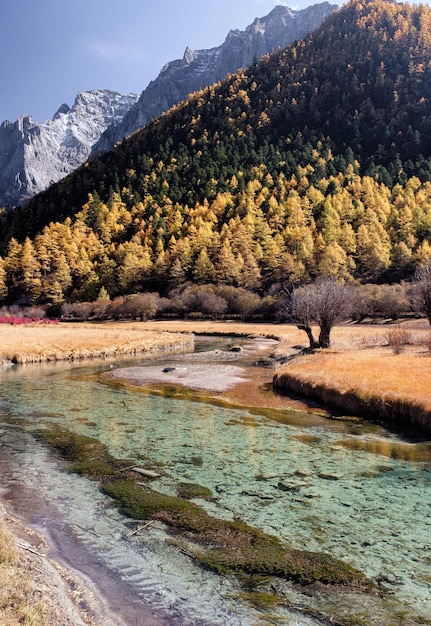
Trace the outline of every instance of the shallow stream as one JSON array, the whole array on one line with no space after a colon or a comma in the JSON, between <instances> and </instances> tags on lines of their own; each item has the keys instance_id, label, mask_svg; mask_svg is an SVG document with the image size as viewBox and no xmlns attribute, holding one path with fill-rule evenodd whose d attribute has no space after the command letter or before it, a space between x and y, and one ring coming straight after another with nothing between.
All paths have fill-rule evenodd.
<instances>
[{"instance_id":1,"label":"shallow stream","mask_svg":"<svg viewBox=\"0 0 431 626\"><path fill-rule=\"evenodd\" d=\"M238 518L281 538L295 548L327 552L358 567L368 576L381 581L390 595L383 600L336 596L306 597L287 584L283 591L291 604L335 616L339 623L392 625L431 624L431 474L430 451L426 444L409 443L379 427L359 422L340 423L309 413L289 410L289 398L284 399L286 409L274 411L274 420L267 412L223 406L209 397L173 397L107 384L97 375L110 369L106 363L82 365L50 365L14 367L0 371L0 465L2 494L26 521L53 539L60 556L92 578L107 572L127 585L130 593L144 599L161 623L171 624L247 626L275 623L303 626L327 623L311 612L279 610L280 622L240 600L235 583L201 570L167 540L163 528L153 525L131 536L130 527L93 482L65 471L64 463L30 435L34 428L55 423L104 442L114 457L129 459L163 471L163 477L150 483L154 489L175 495L175 485L183 481L202 484L214 491L214 502L199 502L215 517ZM140 622L125 610L121 612L128 626ZM85 558L74 562L79 553L94 556L95 563L85 565ZM161 368L169 361L159 358L156 362ZM226 344L219 340L216 347L223 350ZM138 363L154 367L155 361ZM199 349L211 347L207 340Z\"/></svg>"}]
</instances>

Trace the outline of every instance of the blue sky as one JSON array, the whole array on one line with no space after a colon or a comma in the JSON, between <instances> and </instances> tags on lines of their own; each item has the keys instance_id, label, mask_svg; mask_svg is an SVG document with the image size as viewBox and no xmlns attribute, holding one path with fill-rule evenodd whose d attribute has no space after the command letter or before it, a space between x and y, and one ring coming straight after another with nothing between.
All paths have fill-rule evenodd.
<instances>
[{"instance_id":1,"label":"blue sky","mask_svg":"<svg viewBox=\"0 0 431 626\"><path fill-rule=\"evenodd\" d=\"M294 2L282 0L10 0L0 0L0 47L1 71L0 123L5 120L15 121L21 114L30 114L40 122L51 118L62 103L72 105L77 92L100 88L110 89L125 93L140 93L159 72L166 62L182 57L186 46L196 50L221 45L230 29L244 30L257 17L265 16L279 3L298 9L314 4L313 0L298 0Z\"/></svg>"}]
</instances>

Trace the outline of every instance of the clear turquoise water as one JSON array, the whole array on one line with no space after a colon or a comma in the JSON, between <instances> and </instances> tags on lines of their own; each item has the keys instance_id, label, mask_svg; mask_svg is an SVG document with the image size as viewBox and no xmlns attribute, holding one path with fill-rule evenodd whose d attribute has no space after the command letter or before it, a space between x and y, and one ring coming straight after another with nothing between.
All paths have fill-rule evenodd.
<instances>
[{"instance_id":1,"label":"clear turquoise water","mask_svg":"<svg viewBox=\"0 0 431 626\"><path fill-rule=\"evenodd\" d=\"M76 500L68 499L63 513L76 518L75 526L98 528L97 536L112 539L113 524L120 536L121 518L105 502L92 483L74 476L64 475L47 452L28 435L33 426L55 422L79 433L93 436L104 442L115 457L133 459L149 467L161 467L166 475L151 484L155 489L174 494L176 484L181 481L197 482L212 489L216 497L214 502L202 504L214 515L229 518L236 516L285 540L295 547L328 552L358 567L371 577L383 579L391 594L390 599L378 604L351 601L350 607L339 608L344 600L325 599L318 602L334 607L335 614L358 615L356 624L403 624L430 623L431 604L431 468L427 462L402 460L381 454L350 450L342 442L361 439L379 444L381 450L401 440L389 433L348 435L307 416L305 428L298 427L298 413L293 424L280 422L244 409L230 409L180 398L168 398L137 391L114 388L99 381L94 375L109 368L105 363L97 366L45 366L13 368L0 372L1 388L0 412L6 419L3 427L10 453L14 441L20 442L15 451L16 478L56 494L59 504L66 491L76 493ZM162 601L168 604L183 598L185 609L196 616L199 612L191 578L199 576L201 588L208 590L209 598L202 618L213 624L246 624L265 623L265 617L249 617L245 609L226 599L211 576L189 572L184 578L184 588L174 588ZM128 563L132 562L140 541L117 544L114 536L115 548L102 548L93 540L92 547L107 554L112 549L112 561L120 564L126 553ZM148 554L146 567L154 568L145 578L161 603L157 565L148 565ZM305 618L285 616L286 624L318 624ZM162 540L156 529L148 540L153 542L152 553ZM94 506L84 513L83 500L93 501ZM173 573L176 559L172 553L172 563L164 567ZM26 425L24 429L9 426L15 420ZM32 483L30 464L38 478ZM292 600L297 601L295 590L288 590ZM415 614L421 616L422 622L414 621ZM213 598L221 593L219 605ZM137 562L134 571L144 566Z\"/></svg>"}]
</instances>

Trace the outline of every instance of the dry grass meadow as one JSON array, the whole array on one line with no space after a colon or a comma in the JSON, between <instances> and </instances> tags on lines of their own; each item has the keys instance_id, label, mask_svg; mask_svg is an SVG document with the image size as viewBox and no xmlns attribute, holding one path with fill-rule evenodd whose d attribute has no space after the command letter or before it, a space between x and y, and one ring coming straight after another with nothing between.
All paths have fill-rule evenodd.
<instances>
[{"instance_id":1,"label":"dry grass meadow","mask_svg":"<svg viewBox=\"0 0 431 626\"><path fill-rule=\"evenodd\" d=\"M340 409L353 412L361 405L364 410L369 405L371 412L378 411L377 416L390 419L393 413L395 422L399 419L409 421L431 431L431 330L428 324L417 320L388 325L341 326L334 329L331 349L300 356L278 370L275 385L282 390L298 392L301 387L307 395L322 402L331 402ZM399 354L391 345L391 338L401 331L406 343L401 344Z\"/></svg>"},{"instance_id":2,"label":"dry grass meadow","mask_svg":"<svg viewBox=\"0 0 431 626\"><path fill-rule=\"evenodd\" d=\"M191 349L193 334L271 337L280 341L274 353L279 356L295 354L297 346L307 347L306 334L294 326L286 324L254 323L179 320L166 321L89 323L61 323L57 325L24 325L18 326L0 325L0 362L26 363L61 360L78 360L100 358L111 358L141 353L152 353L172 348ZM343 393L350 390L371 391L376 395L389 396L400 395L412 401L419 401L431 409L431 329L423 319L393 324L349 324L335 327L332 333L332 349L319 351L312 355L299 356L287 365L279 369L280 374L285 372L313 383L335 387ZM388 343L388 335L395 329L404 328L408 334L408 342L401 354L394 354Z\"/></svg>"},{"instance_id":3,"label":"dry grass meadow","mask_svg":"<svg viewBox=\"0 0 431 626\"><path fill-rule=\"evenodd\" d=\"M354 391L364 394L371 392L375 395L379 395L388 400L398 397L414 402L420 402L426 410L431 411L431 353L428 349L421 346L408 346L402 354L394 355L390 347L376 347L364 348L360 350L327 351L312 355L303 355L282 370L290 374L315 385L322 385L335 388L342 393Z\"/></svg>"},{"instance_id":4,"label":"dry grass meadow","mask_svg":"<svg viewBox=\"0 0 431 626\"><path fill-rule=\"evenodd\" d=\"M117 322L102 324L83 323L37 324L20 325L16 326L4 324L0 325L0 362L11 362L21 364L47 361L78 360L115 357L141 353L148 353L173 347L181 348L192 344L192 338L184 334L171 334L162 329L150 330L144 322L128 323Z\"/></svg>"}]
</instances>

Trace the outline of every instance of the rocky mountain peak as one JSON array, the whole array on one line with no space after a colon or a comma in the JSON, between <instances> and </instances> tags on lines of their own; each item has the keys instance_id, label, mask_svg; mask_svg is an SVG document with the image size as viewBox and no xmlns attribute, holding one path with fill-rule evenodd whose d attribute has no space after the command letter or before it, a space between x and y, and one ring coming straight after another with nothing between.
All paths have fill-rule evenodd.
<instances>
[{"instance_id":1,"label":"rocky mountain peak","mask_svg":"<svg viewBox=\"0 0 431 626\"><path fill-rule=\"evenodd\" d=\"M228 74L250 65L254 59L287 45L318 27L326 17L339 7L326 2L298 11L282 6L276 6L266 17L258 18L244 31L231 30L222 45L211 49L195 50L187 47L182 59L169 62L162 69L157 78L150 83L140 96L134 94L122 95L113 91L100 89L78 93L72 107L65 103L60 106L51 120L40 123L28 115L22 115L15 123L5 122L0 125L0 206L9 207L23 203L85 162L91 154L111 149L117 143L192 93L221 79Z\"/></svg>"},{"instance_id":2,"label":"rocky mountain peak","mask_svg":"<svg viewBox=\"0 0 431 626\"><path fill-rule=\"evenodd\" d=\"M249 66L253 60L284 46L302 37L319 26L325 18L339 7L325 2L297 11L285 6L276 6L266 17L258 18L243 31L231 29L222 45L214 48L194 51L187 47L182 60L175 60L165 65L156 79L150 83L142 93L138 101L125 116L121 124L115 125L107 129L93 149L93 154L110 149L114 145L125 138L180 101L186 99L189 94L216 82L228 74Z\"/></svg>"},{"instance_id":3,"label":"rocky mountain peak","mask_svg":"<svg viewBox=\"0 0 431 626\"><path fill-rule=\"evenodd\" d=\"M62 104L51 119L41 123L27 115L21 115L15 123L5 122L0 126L0 205L6 207L22 203L75 169L87 159L94 144L109 125L121 121L124 115L137 100L139 95L130 94L125 96L113 91L103 90L95 90L78 94L72 107Z\"/></svg>"},{"instance_id":4,"label":"rocky mountain peak","mask_svg":"<svg viewBox=\"0 0 431 626\"><path fill-rule=\"evenodd\" d=\"M196 53L191 49L187 47L184 53L183 60L185 65L189 65L194 61L196 57ZM165 67L167 68L169 65L168 63Z\"/></svg>"},{"instance_id":5,"label":"rocky mountain peak","mask_svg":"<svg viewBox=\"0 0 431 626\"><path fill-rule=\"evenodd\" d=\"M53 117L54 120L62 114L67 114L70 110L70 106L65 103L63 103L58 109Z\"/></svg>"}]
</instances>

